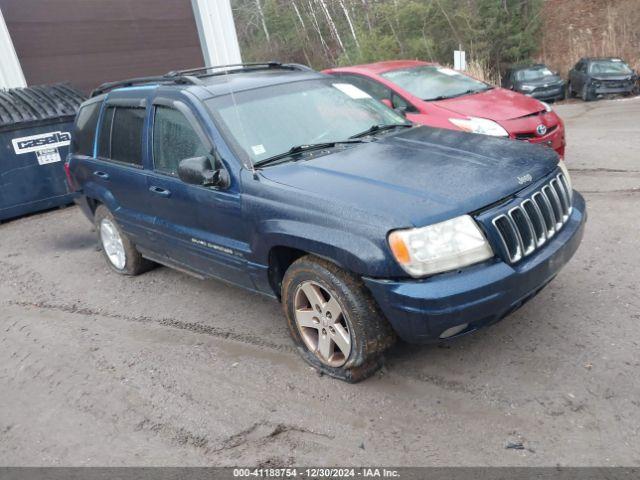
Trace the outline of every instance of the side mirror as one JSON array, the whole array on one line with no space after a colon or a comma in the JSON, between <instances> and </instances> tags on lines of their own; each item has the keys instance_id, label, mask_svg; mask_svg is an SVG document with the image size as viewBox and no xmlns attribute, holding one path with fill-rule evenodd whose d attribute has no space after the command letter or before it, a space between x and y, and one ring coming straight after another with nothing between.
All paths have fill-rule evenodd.
<instances>
[{"instance_id":1,"label":"side mirror","mask_svg":"<svg viewBox=\"0 0 640 480\"><path fill-rule=\"evenodd\" d=\"M382 103L388 107L392 109L394 108L392 101L389 99L385 98L381 100L381 104Z\"/></svg>"},{"instance_id":2,"label":"side mirror","mask_svg":"<svg viewBox=\"0 0 640 480\"><path fill-rule=\"evenodd\" d=\"M178 168L178 177L185 183L202 186L213 186L223 188L229 186L229 177L227 171L223 169L214 170L211 165L210 157L204 156L184 159L180 162Z\"/></svg>"}]
</instances>

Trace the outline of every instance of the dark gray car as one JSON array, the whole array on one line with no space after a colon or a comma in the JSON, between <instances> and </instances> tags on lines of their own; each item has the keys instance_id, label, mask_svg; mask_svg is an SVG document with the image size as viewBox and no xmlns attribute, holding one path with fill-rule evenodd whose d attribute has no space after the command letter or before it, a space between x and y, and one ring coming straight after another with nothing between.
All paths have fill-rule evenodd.
<instances>
[{"instance_id":1,"label":"dark gray car","mask_svg":"<svg viewBox=\"0 0 640 480\"><path fill-rule=\"evenodd\" d=\"M502 87L507 88L538 99L551 102L565 99L565 82L559 75L544 64L536 64L513 67L508 69L502 81Z\"/></svg>"},{"instance_id":2,"label":"dark gray car","mask_svg":"<svg viewBox=\"0 0 640 480\"><path fill-rule=\"evenodd\" d=\"M579 96L585 101L591 101L603 95L614 94L623 94L628 95L632 94L637 78L636 72L632 69L622 59L613 57L585 57L580 60L569 73L568 91L570 96Z\"/></svg>"}]
</instances>

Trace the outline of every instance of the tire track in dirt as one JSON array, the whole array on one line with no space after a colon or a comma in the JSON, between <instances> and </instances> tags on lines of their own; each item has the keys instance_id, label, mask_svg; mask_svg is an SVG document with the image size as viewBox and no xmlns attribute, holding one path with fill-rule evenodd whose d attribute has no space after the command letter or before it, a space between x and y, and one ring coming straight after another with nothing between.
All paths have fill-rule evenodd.
<instances>
[{"instance_id":1,"label":"tire track in dirt","mask_svg":"<svg viewBox=\"0 0 640 480\"><path fill-rule=\"evenodd\" d=\"M194 322L187 322L173 318L163 318L157 319L146 316L130 316L108 312L103 310L96 310L86 307L79 307L75 304L55 304L44 302L29 302L10 300L4 303L8 305L58 311L92 317L97 316L139 323L151 323L167 327L171 327L189 331L196 333L209 335L218 338L234 341L287 353L295 353L295 347L268 341L256 335L235 332L221 329L217 327Z\"/></svg>"},{"instance_id":2,"label":"tire track in dirt","mask_svg":"<svg viewBox=\"0 0 640 480\"><path fill-rule=\"evenodd\" d=\"M166 327L176 328L194 333L208 335L219 339L228 340L262 348L266 348L278 352L297 356L296 348L292 345L286 345L268 341L260 337L249 334L243 334L222 329L213 326L192 322L186 322L171 318L156 319L146 316L129 316L83 307L79 307L75 304L54 304L43 302L24 302L11 300L4 303L7 305L48 310L81 315L91 317L96 316L145 324L154 324ZM421 384L426 384L434 386L448 392L480 398L488 399L493 402L506 405L512 402L483 387L478 388L452 380L448 380L441 376L428 374L419 371L391 370L385 368L378 375L393 376Z\"/></svg>"}]
</instances>

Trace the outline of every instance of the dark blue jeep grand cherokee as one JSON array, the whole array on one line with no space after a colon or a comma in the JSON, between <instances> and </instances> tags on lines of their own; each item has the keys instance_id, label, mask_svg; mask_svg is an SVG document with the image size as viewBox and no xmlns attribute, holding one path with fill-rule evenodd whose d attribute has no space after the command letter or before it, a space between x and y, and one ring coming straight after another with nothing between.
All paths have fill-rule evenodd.
<instances>
[{"instance_id":1,"label":"dark blue jeep grand cherokee","mask_svg":"<svg viewBox=\"0 0 640 480\"><path fill-rule=\"evenodd\" d=\"M493 137L415 126L356 87L297 65L269 63L175 72L160 77L137 79L101 86L79 111L67 171L83 211L95 223L107 262L119 274L136 275L159 263L202 277L213 277L281 299L291 334L303 357L318 370L354 382L372 373L380 364L381 356L398 335L408 342L429 342L461 335L498 321L539 292L571 258L581 241L586 214L583 197L572 190L567 170L552 149Z\"/></svg>"}]
</instances>

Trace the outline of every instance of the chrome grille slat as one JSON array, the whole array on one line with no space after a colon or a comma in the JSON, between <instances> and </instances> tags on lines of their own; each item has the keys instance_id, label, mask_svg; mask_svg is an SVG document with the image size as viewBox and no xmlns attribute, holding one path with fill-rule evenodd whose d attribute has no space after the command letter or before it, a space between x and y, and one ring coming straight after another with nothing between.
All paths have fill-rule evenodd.
<instances>
[{"instance_id":1,"label":"chrome grille slat","mask_svg":"<svg viewBox=\"0 0 640 480\"><path fill-rule=\"evenodd\" d=\"M560 202L562 208L563 224L566 219L568 215L569 208L569 204L568 199L564 190L558 179L556 178L550 182L551 188L555 191L556 195L560 201Z\"/></svg>"},{"instance_id":2,"label":"chrome grille slat","mask_svg":"<svg viewBox=\"0 0 640 480\"><path fill-rule=\"evenodd\" d=\"M532 197L532 198L544 216L546 228L546 233L547 239L552 238L555 233L555 217L551 208L551 206L547 198L540 192L536 192Z\"/></svg>"},{"instance_id":3,"label":"chrome grille slat","mask_svg":"<svg viewBox=\"0 0 640 480\"><path fill-rule=\"evenodd\" d=\"M568 220L572 211L572 193L563 174L559 173L541 187L507 211L496 216L491 220L509 262L514 263L531 254L537 250L556 234Z\"/></svg>"},{"instance_id":4,"label":"chrome grille slat","mask_svg":"<svg viewBox=\"0 0 640 480\"><path fill-rule=\"evenodd\" d=\"M562 173L559 173L556 178L558 183L558 186L563 196L566 207L565 215L566 215L565 221L571 213L572 208L571 204L572 200L572 195L568 187L565 179Z\"/></svg>"},{"instance_id":5,"label":"chrome grille slat","mask_svg":"<svg viewBox=\"0 0 640 480\"><path fill-rule=\"evenodd\" d=\"M531 199L527 199L522 202L522 207L527 214L536 234L536 245L539 247L545 243L547 238L545 220L537 205Z\"/></svg>"},{"instance_id":6,"label":"chrome grille slat","mask_svg":"<svg viewBox=\"0 0 640 480\"><path fill-rule=\"evenodd\" d=\"M571 211L571 205L573 194L572 190L571 190L565 177L561 172L558 176L559 179L562 184L564 189L567 193L569 201L570 209Z\"/></svg>"},{"instance_id":7,"label":"chrome grille slat","mask_svg":"<svg viewBox=\"0 0 640 480\"><path fill-rule=\"evenodd\" d=\"M507 215L499 215L492 220L493 225L498 233L504 248L511 262L516 262L522 258L522 253L521 244L514 225Z\"/></svg>"},{"instance_id":8,"label":"chrome grille slat","mask_svg":"<svg viewBox=\"0 0 640 480\"><path fill-rule=\"evenodd\" d=\"M520 206L509 210L509 216L514 225L519 238L523 254L525 256L532 252L535 248L535 234L532 226L524 210Z\"/></svg>"},{"instance_id":9,"label":"chrome grille slat","mask_svg":"<svg viewBox=\"0 0 640 480\"><path fill-rule=\"evenodd\" d=\"M552 187L548 184L542 188L542 192L544 196L548 199L555 221L555 228L557 231L562 224L562 208L559 200Z\"/></svg>"}]
</instances>

